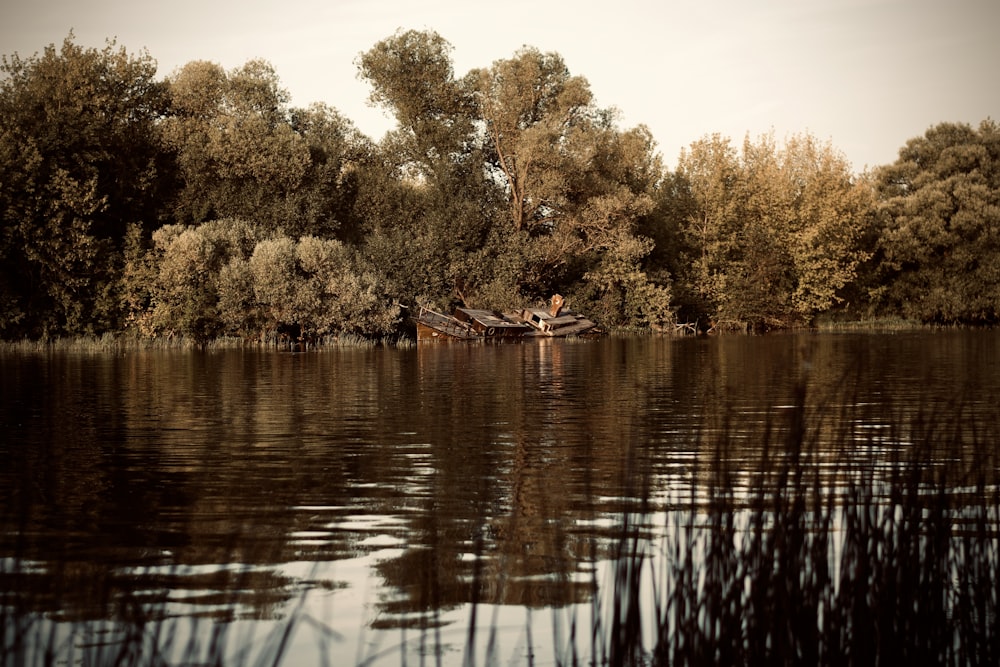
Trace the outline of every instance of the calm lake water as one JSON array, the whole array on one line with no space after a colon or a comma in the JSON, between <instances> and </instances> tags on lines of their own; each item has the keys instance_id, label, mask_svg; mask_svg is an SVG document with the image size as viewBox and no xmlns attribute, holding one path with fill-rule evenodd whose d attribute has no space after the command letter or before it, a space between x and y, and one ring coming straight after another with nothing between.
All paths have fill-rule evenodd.
<instances>
[{"instance_id":1,"label":"calm lake water","mask_svg":"<svg viewBox=\"0 0 1000 667\"><path fill-rule=\"evenodd\" d=\"M403 349L330 349L301 353L255 350L0 353L0 579L3 583L4 664L20 655L30 665L48 658L60 664L132 662L155 654L182 663L203 655L225 655L227 662L303 664L460 664L469 653L495 656L498 664L555 664L574 646L587 656L591 630L607 602L608 563L623 525L642 507L662 510L699 500L705 471L719 465L718 437L736 443L723 454L737 494L752 492L764 444L778 442L796 403L804 403L818 443L815 463L833 486L850 467L869 469L909 440L905 418L917 414L975 424L979 431L996 433L1000 392L1000 332L947 331L891 334L832 334L538 341L504 345L424 345Z\"/></svg>"}]
</instances>

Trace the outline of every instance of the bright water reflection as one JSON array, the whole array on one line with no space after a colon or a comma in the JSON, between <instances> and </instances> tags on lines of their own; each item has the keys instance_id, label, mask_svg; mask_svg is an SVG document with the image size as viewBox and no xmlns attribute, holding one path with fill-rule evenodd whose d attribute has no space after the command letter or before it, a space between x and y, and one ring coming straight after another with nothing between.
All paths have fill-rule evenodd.
<instances>
[{"instance_id":1,"label":"bright water reflection","mask_svg":"<svg viewBox=\"0 0 1000 667\"><path fill-rule=\"evenodd\" d=\"M299 354L255 350L194 352L133 351L122 354L6 354L0 357L2 372L0 506L5 652L55 645L60 661L98 650L111 663L140 618L141 654L158 652L179 661L211 653L217 640L233 662L271 662L278 652L295 665L334 655L333 663L402 663L401 648L450 663L461 661L474 626L480 662L492 651L503 662L550 664L592 651L591 632L609 602L610 562L626 518L667 516L671 508L704 503L721 467L737 501L780 481L761 468L804 402L817 455L809 461L827 486L846 489L851 477L875 470L911 439L906 418L920 412L963 419L995 434L1000 390L1000 334L956 331L897 335L839 334L670 339L650 338L321 351ZM654 545L671 520L649 520L643 531ZM956 457L966 445L960 436L937 458Z\"/></svg>"}]
</instances>

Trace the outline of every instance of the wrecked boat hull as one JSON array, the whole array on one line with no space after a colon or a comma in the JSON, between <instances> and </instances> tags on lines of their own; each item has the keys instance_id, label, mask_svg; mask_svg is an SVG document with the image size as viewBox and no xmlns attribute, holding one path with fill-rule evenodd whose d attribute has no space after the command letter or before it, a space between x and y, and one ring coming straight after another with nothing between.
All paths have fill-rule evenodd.
<instances>
[{"instance_id":1,"label":"wrecked boat hull","mask_svg":"<svg viewBox=\"0 0 1000 667\"><path fill-rule=\"evenodd\" d=\"M431 341L492 341L501 342L543 337L549 338L600 334L597 324L581 314L562 308L563 298L557 294L552 300L552 306L549 310L541 309L526 309L512 314L480 309L458 308L448 315L424 308L416 319L418 342Z\"/></svg>"}]
</instances>

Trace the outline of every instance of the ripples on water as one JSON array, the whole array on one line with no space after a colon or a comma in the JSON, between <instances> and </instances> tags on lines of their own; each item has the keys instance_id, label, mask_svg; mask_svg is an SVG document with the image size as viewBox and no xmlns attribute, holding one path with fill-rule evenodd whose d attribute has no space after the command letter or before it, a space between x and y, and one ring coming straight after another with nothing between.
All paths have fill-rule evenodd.
<instances>
[{"instance_id":1,"label":"ripples on water","mask_svg":"<svg viewBox=\"0 0 1000 667\"><path fill-rule=\"evenodd\" d=\"M645 338L308 352L244 351L4 354L0 453L9 464L1 479L5 655L26 655L54 645L57 660L100 656L104 662L133 662L120 647L179 660L225 654L230 662L270 662L276 652L293 664L318 663L320 654L338 656L334 662L396 664L423 654L454 663L468 652L471 627L481 661L490 653L504 662L550 664L605 650L592 634L610 632L616 559L625 529L638 527L643 551L671 562L668 553L723 494L746 530L755 498L770 497L786 483L787 444L803 433L807 455L795 458L797 468L833 497L848 497L855 482L890 474L900 454L927 440L912 424L950 429L946 449L922 452L929 467L969 457L984 440L995 443L1000 376L1000 337L991 331L895 335L802 335L673 339ZM647 572L634 588L647 597L656 584ZM657 628L643 624L647 649Z\"/></svg>"}]
</instances>

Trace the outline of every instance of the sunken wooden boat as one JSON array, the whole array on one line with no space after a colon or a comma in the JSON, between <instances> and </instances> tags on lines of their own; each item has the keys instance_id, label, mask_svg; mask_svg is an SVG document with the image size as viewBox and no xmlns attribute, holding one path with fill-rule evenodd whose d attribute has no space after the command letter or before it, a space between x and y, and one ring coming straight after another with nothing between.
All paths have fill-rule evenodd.
<instances>
[{"instance_id":1,"label":"sunken wooden boat","mask_svg":"<svg viewBox=\"0 0 1000 667\"><path fill-rule=\"evenodd\" d=\"M489 341L500 342L542 337L562 337L601 334L596 323L581 314L563 308L564 300L560 295L554 295L550 309L526 309L513 313L505 313L482 309L456 308L450 316L423 307L416 319L417 337L418 342L431 341Z\"/></svg>"}]
</instances>

